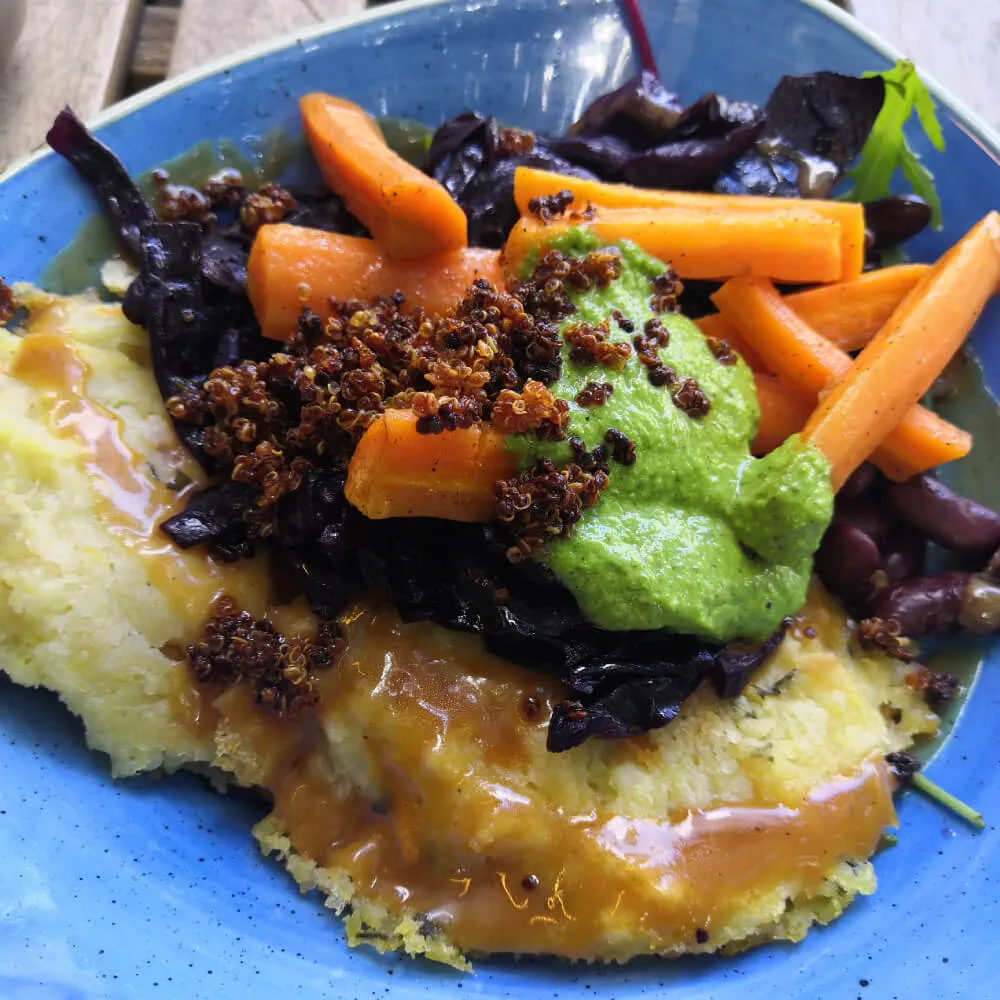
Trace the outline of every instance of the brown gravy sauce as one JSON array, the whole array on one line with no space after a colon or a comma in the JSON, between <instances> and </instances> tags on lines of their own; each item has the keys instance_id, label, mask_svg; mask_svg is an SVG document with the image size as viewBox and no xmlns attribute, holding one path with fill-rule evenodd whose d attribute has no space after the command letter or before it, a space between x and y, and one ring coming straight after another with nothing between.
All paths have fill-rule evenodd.
<instances>
[{"instance_id":1,"label":"brown gravy sauce","mask_svg":"<svg viewBox=\"0 0 1000 1000\"><path fill-rule=\"evenodd\" d=\"M223 725L260 759L259 781L274 795L274 810L298 851L324 866L346 869L365 898L383 903L391 912L418 914L447 929L450 939L468 951L552 952L581 959L607 952L607 941L617 935L639 936L652 952L693 945L701 932L725 925L750 894L815 892L836 858L867 859L885 828L895 823L891 779L881 764L867 761L855 774L835 779L797 803L747 803L704 811L688 811L662 820L598 814L568 815L519 777L529 759L538 756L556 690L554 683L489 656L475 641L423 625L402 626L392 611L359 609L349 618L349 652L323 682L329 719L348 719L365 742L380 793L366 794L332 779L323 729L283 722L254 705L245 691L233 688L213 703ZM526 699L536 699L541 712L524 712Z\"/></svg>"},{"instance_id":2,"label":"brown gravy sauce","mask_svg":"<svg viewBox=\"0 0 1000 1000\"><path fill-rule=\"evenodd\" d=\"M251 612L263 613L268 589L267 566L261 558L230 565L215 562L199 550L184 552L158 531L161 521L183 509L190 493L206 484L191 459L184 468L192 473L192 483L175 493L155 477L149 464L124 443L120 419L85 394L91 369L59 333L29 332L23 339L10 368L10 375L40 392L53 434L74 440L80 447L82 467L92 482L101 515L114 535L143 559L151 585L161 592L184 622L185 639L194 636L204 622L213 599L222 592L236 596Z\"/></svg>"}]
</instances>

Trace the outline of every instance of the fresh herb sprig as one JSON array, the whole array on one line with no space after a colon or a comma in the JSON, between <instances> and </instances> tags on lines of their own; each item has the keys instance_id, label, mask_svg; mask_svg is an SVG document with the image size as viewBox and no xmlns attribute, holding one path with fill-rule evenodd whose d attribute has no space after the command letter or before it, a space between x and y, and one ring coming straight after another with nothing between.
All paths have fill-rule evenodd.
<instances>
[{"instance_id":1,"label":"fresh herb sprig","mask_svg":"<svg viewBox=\"0 0 1000 1000\"><path fill-rule=\"evenodd\" d=\"M943 151L945 143L933 100L910 60L899 60L893 68L882 73L865 73L866 77L880 76L886 85L884 102L856 164L846 174L854 183L846 198L864 203L888 196L892 179L898 169L915 194L924 199L932 210L931 226L936 229L941 229L941 205L932 173L912 149L904 133L904 127L915 111L921 127L935 149Z\"/></svg>"},{"instance_id":2,"label":"fresh herb sprig","mask_svg":"<svg viewBox=\"0 0 1000 1000\"><path fill-rule=\"evenodd\" d=\"M944 808L956 814L976 829L981 830L985 829L985 820L981 814L922 774L918 773L912 776L910 780L912 786L935 801Z\"/></svg>"}]
</instances>

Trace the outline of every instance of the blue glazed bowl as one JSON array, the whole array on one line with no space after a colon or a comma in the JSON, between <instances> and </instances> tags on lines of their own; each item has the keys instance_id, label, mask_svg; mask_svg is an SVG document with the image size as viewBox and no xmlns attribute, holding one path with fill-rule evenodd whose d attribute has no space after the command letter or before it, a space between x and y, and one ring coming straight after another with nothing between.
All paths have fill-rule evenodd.
<instances>
[{"instance_id":1,"label":"blue glazed bowl","mask_svg":"<svg viewBox=\"0 0 1000 1000\"><path fill-rule=\"evenodd\" d=\"M978 835L913 794L901 798L901 844L877 859L879 892L797 946L773 945L736 958L636 962L620 968L588 968L551 962L481 962L471 978L419 962L346 949L339 924L314 897L301 897L279 867L260 858L248 831L262 809L246 800L217 797L191 776L111 782L104 756L86 750L80 727L49 694L4 686L0 690L0 992L2 1000L91 1000L311 998L442 997L658 997L713 1000L764 996L808 1000L949 1000L996 997L1000 957L1000 836L993 825ZM293 97L310 89L330 89L381 113L435 123L468 105L531 128L562 129L589 101L636 71L632 45L616 4L607 0L471 0L404 4L347 25L314 32L179 79L114 108L100 119L100 135L139 173L207 138L229 137L252 155L256 139L273 130L300 131ZM690 99L709 90L762 101L781 74L830 69L853 73L886 67L897 55L820 0L646 0L644 10L665 84ZM0 275L36 281L95 206L61 161L48 154L30 159L0 181ZM1000 145L984 126L938 89L947 150L933 159L944 206L945 231L922 235L912 248L917 258L932 259L988 210L1000 207ZM931 774L994 820L1000 812L1000 744L995 737L1000 695L1000 657L990 652L961 717L929 769ZM974 341L993 391L1000 389L1000 313L993 307L981 321Z\"/></svg>"}]
</instances>

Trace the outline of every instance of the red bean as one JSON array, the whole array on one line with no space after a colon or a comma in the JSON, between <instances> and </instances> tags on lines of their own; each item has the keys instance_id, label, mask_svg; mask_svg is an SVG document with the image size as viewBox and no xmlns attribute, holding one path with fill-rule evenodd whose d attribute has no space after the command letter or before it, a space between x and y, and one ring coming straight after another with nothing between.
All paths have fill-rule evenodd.
<instances>
[{"instance_id":1,"label":"red bean","mask_svg":"<svg viewBox=\"0 0 1000 1000\"><path fill-rule=\"evenodd\" d=\"M901 483L886 483L884 493L889 509L907 524L921 532L929 539L944 547L960 553L985 555L1000 547L1000 514L985 506L958 495L942 483L927 475L920 475Z\"/></svg>"},{"instance_id":2,"label":"red bean","mask_svg":"<svg viewBox=\"0 0 1000 1000\"><path fill-rule=\"evenodd\" d=\"M815 558L815 570L826 587L849 605L866 600L871 592L873 575L879 567L880 559L879 549L870 536L860 529L848 523L834 523L826 532Z\"/></svg>"},{"instance_id":3,"label":"red bean","mask_svg":"<svg viewBox=\"0 0 1000 1000\"><path fill-rule=\"evenodd\" d=\"M931 217L931 211L925 200L913 195L894 195L864 204L865 223L871 249L882 250L895 246L911 238L927 226Z\"/></svg>"},{"instance_id":4,"label":"red bean","mask_svg":"<svg viewBox=\"0 0 1000 1000\"><path fill-rule=\"evenodd\" d=\"M884 544L890 534L890 525L884 507L871 495L854 500L844 502L838 495L833 518L833 524L845 524L858 529L870 537L880 547Z\"/></svg>"},{"instance_id":5,"label":"red bean","mask_svg":"<svg viewBox=\"0 0 1000 1000\"><path fill-rule=\"evenodd\" d=\"M881 567L891 581L920 576L924 572L926 556L926 542L922 536L905 528L898 527L891 531L888 541L882 547L882 558Z\"/></svg>"},{"instance_id":6,"label":"red bean","mask_svg":"<svg viewBox=\"0 0 1000 1000\"><path fill-rule=\"evenodd\" d=\"M869 615L884 619L893 618L899 622L903 635L918 636L951 630L959 626L965 597L965 591L970 579L970 573L944 572L932 575L901 580L879 591L869 606Z\"/></svg>"},{"instance_id":7,"label":"red bean","mask_svg":"<svg viewBox=\"0 0 1000 1000\"><path fill-rule=\"evenodd\" d=\"M852 501L858 499L869 491L878 477L878 472L875 466L869 463L863 463L850 476L838 492L837 497L838 501Z\"/></svg>"}]
</instances>

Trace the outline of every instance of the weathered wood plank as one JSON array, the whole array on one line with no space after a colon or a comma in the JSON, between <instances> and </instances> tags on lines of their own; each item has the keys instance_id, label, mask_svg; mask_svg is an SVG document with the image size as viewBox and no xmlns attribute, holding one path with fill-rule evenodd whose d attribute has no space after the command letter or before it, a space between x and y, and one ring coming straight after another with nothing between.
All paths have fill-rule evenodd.
<instances>
[{"instance_id":1,"label":"weathered wood plank","mask_svg":"<svg viewBox=\"0 0 1000 1000\"><path fill-rule=\"evenodd\" d=\"M332 19L346 17L364 10L367 6L364 0L217 0L183 0L169 72L175 74L271 38Z\"/></svg>"},{"instance_id":2,"label":"weathered wood plank","mask_svg":"<svg viewBox=\"0 0 1000 1000\"><path fill-rule=\"evenodd\" d=\"M143 12L130 67L129 80L129 91L138 90L163 80L168 72L180 14L178 7L147 4Z\"/></svg>"},{"instance_id":3,"label":"weathered wood plank","mask_svg":"<svg viewBox=\"0 0 1000 1000\"><path fill-rule=\"evenodd\" d=\"M30 0L24 32L0 77L0 166L42 144L47 126L61 107L69 103L81 116L88 117L118 97L131 54L132 42L142 4L141 0L72 0Z\"/></svg>"}]
</instances>

